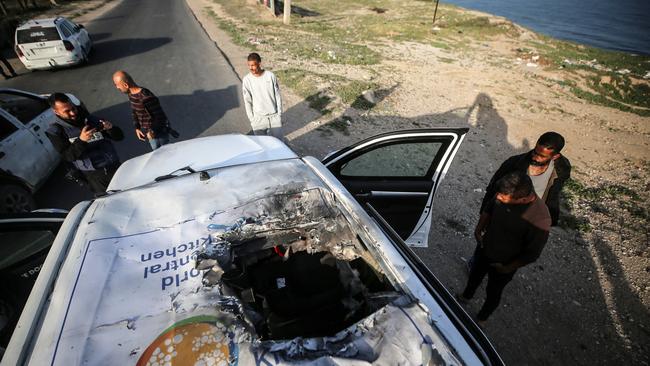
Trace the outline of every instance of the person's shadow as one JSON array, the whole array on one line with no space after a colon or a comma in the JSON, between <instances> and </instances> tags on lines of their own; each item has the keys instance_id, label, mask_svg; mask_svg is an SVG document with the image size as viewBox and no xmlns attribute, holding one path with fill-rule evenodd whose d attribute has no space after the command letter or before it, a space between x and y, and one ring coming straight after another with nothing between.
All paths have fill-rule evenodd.
<instances>
[{"instance_id":1,"label":"person's shadow","mask_svg":"<svg viewBox=\"0 0 650 366\"><path fill-rule=\"evenodd\" d=\"M627 271L612 250L613 243L608 243L598 236L588 236L565 225L552 229L550 239L538 261L521 269L505 290L500 307L493 315L485 331L507 364L531 364L536 365L559 364L632 364L647 363L650 343L648 326L650 322L648 309L635 293L626 277ZM462 291L467 281L465 262L475 248L473 231L487 183L501 163L510 156L529 151L539 135L544 132L543 125L530 127L536 132L525 137L515 138L489 95L481 92L469 106L438 113L409 118L358 113L343 125L337 120L297 135L291 142L292 147L302 154L322 157L351 143L384 132L416 128L451 127L470 127L469 131L435 197L430 238L428 248L414 248L415 252L451 292ZM478 311L484 298L484 286L477 291L476 299L466 309L472 315ZM560 221L572 215L570 208L564 205ZM308 125L311 121L306 117L301 123ZM292 131L302 131L299 124ZM566 141L570 144L580 141Z\"/></svg>"}]
</instances>

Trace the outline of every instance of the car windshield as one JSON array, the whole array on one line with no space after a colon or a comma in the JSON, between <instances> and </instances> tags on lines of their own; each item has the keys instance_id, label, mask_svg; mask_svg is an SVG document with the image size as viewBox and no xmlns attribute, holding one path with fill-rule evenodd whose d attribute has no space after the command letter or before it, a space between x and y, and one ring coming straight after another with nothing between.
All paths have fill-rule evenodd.
<instances>
[{"instance_id":1,"label":"car windshield","mask_svg":"<svg viewBox=\"0 0 650 366\"><path fill-rule=\"evenodd\" d=\"M59 34L55 27L30 27L32 28L17 30L17 44L23 44L39 42L55 41L61 39Z\"/></svg>"}]
</instances>

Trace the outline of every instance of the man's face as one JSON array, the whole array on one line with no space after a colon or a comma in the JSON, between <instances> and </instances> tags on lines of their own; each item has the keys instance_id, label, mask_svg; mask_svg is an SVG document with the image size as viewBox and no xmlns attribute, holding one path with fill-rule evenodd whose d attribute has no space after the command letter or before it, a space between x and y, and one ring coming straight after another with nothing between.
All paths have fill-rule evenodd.
<instances>
[{"instance_id":1,"label":"man's face","mask_svg":"<svg viewBox=\"0 0 650 366\"><path fill-rule=\"evenodd\" d=\"M65 120L75 120L77 116L77 109L75 105L71 103L59 102L55 102L53 109L54 113L61 118Z\"/></svg>"},{"instance_id":2,"label":"man's face","mask_svg":"<svg viewBox=\"0 0 650 366\"><path fill-rule=\"evenodd\" d=\"M532 157L530 164L536 166L545 166L549 164L553 160L555 160L560 157L560 154L555 154L554 150L545 147L540 145L536 145L535 149L533 150Z\"/></svg>"},{"instance_id":3,"label":"man's face","mask_svg":"<svg viewBox=\"0 0 650 366\"><path fill-rule=\"evenodd\" d=\"M261 72L261 63L253 60L254 61L248 61L248 66L249 70L252 74L257 75Z\"/></svg>"},{"instance_id":4,"label":"man's face","mask_svg":"<svg viewBox=\"0 0 650 366\"><path fill-rule=\"evenodd\" d=\"M121 92L124 93L128 93L129 88L127 83L126 83L122 80L119 78L114 78L113 81L116 88L117 89Z\"/></svg>"}]
</instances>

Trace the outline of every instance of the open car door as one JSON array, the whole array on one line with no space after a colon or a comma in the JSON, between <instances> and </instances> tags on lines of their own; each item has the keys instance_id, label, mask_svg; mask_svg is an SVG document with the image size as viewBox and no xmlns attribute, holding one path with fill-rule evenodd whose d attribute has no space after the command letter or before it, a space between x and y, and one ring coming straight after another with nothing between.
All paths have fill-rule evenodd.
<instances>
[{"instance_id":1,"label":"open car door","mask_svg":"<svg viewBox=\"0 0 650 366\"><path fill-rule=\"evenodd\" d=\"M66 214L62 212L52 213L33 212L29 213L0 215L0 348L3 352L8 344L25 304L56 235L65 218Z\"/></svg>"},{"instance_id":2,"label":"open car door","mask_svg":"<svg viewBox=\"0 0 650 366\"><path fill-rule=\"evenodd\" d=\"M360 203L363 208L369 202L409 246L427 247L431 223L431 210L433 198L438 187L445 175L468 129L464 128L446 129L429 129L407 130L387 133L372 137L338 151L324 159L323 163Z\"/></svg>"}]
</instances>

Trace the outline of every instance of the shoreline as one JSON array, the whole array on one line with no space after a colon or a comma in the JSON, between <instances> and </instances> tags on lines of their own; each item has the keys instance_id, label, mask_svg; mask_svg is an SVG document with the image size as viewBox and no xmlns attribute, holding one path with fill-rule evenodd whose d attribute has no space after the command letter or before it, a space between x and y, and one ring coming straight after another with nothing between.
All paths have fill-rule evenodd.
<instances>
[{"instance_id":1,"label":"shoreline","mask_svg":"<svg viewBox=\"0 0 650 366\"><path fill-rule=\"evenodd\" d=\"M462 5L446 2L445 5L468 11L478 12L488 16L501 17L506 19L511 22L538 34L560 41L568 42L577 45L595 48L602 51L607 51L624 53L629 55L646 56L650 56L650 44L645 47L641 44L635 46L631 45L625 48L620 48L617 44L616 40L612 38L604 39L600 41L596 38L590 39L585 37L571 36L570 28L557 27L553 27L547 22L543 22L540 18L522 13L516 14L503 14L492 12L488 9L473 8L466 5ZM621 34L619 38L624 43L626 43L625 37ZM577 28L578 31L590 24L584 23L581 28ZM628 38L633 34L631 27L627 37ZM644 32L640 29L636 29L637 32ZM522 18L529 18L528 22ZM494 11L499 9L491 9Z\"/></svg>"}]
</instances>

